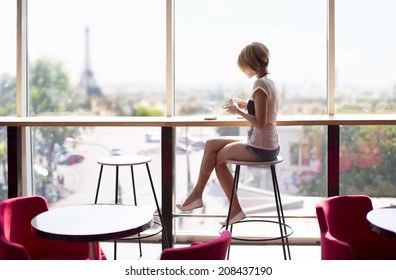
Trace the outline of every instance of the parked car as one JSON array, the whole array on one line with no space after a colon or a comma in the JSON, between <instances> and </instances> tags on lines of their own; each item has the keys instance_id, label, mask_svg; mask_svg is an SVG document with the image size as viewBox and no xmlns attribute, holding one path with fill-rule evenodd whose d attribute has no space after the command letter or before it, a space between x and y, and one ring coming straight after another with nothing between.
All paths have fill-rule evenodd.
<instances>
[{"instance_id":1,"label":"parked car","mask_svg":"<svg viewBox=\"0 0 396 280\"><path fill-rule=\"evenodd\" d=\"M57 160L58 164L70 165L81 162L86 158L82 155L77 153L73 153L69 152L71 153L62 154L59 156Z\"/></svg>"}]
</instances>

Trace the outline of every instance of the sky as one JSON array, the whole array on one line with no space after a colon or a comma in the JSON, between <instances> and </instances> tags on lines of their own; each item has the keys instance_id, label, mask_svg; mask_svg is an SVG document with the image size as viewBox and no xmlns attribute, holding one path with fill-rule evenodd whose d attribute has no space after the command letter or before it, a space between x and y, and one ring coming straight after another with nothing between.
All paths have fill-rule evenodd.
<instances>
[{"instance_id":1,"label":"sky","mask_svg":"<svg viewBox=\"0 0 396 280\"><path fill-rule=\"evenodd\" d=\"M326 83L326 1L310 0L198 0L176 0L175 5L176 20L175 24L176 84L192 86L251 82L236 68L236 59L242 47L253 41L263 41L271 51L270 70L273 79L295 83ZM55 0L35 0L28 3L29 43L29 56L31 61L43 57L52 58L63 62L74 83L78 83L84 66L85 28L90 27L90 52L91 65L97 81L104 85L127 84L135 82L165 84L165 0ZM394 68L396 64L396 36L389 36L396 25L393 13L396 7L395 0L350 0L336 2L336 29L338 46L336 50L337 70L337 82L342 83L387 83L396 80ZM2 35L0 47L0 75L15 66L15 14L8 12L15 8L15 0L2 0L0 4L0 30Z\"/></svg>"}]
</instances>

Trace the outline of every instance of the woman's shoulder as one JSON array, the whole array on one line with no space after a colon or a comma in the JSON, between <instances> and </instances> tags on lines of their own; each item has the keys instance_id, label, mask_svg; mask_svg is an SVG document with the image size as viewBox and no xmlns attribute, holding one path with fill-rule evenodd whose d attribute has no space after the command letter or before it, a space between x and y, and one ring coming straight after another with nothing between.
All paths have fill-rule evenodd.
<instances>
[{"instance_id":1,"label":"woman's shoulder","mask_svg":"<svg viewBox=\"0 0 396 280\"><path fill-rule=\"evenodd\" d=\"M261 77L263 78L258 78L254 83L253 88L253 92L254 92L259 89L270 95L276 90L276 87L274 82L270 79L266 77Z\"/></svg>"},{"instance_id":2,"label":"woman's shoulder","mask_svg":"<svg viewBox=\"0 0 396 280\"><path fill-rule=\"evenodd\" d=\"M277 87L274 81L265 76L256 80L253 85L253 91L254 91L260 88L265 91L268 92L275 92L277 91Z\"/></svg>"},{"instance_id":3,"label":"woman's shoulder","mask_svg":"<svg viewBox=\"0 0 396 280\"><path fill-rule=\"evenodd\" d=\"M272 86L276 83L275 82L266 76L259 78L254 82L254 85L261 85L268 86Z\"/></svg>"}]
</instances>

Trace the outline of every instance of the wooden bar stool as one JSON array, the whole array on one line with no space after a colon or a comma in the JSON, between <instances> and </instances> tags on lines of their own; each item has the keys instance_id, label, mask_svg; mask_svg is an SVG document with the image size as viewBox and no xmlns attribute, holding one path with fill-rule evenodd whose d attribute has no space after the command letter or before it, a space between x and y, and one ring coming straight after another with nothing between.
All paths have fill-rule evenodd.
<instances>
[{"instance_id":1,"label":"wooden bar stool","mask_svg":"<svg viewBox=\"0 0 396 280\"><path fill-rule=\"evenodd\" d=\"M98 198L103 169L104 166L116 166L115 193L115 204L118 204L119 192L119 166L130 166L132 182L132 186L134 202L135 206L137 206L137 200L135 184L134 171L133 166L145 164L146 166L147 172L151 186L152 192L160 220L160 223L154 222L163 228L158 232L148 236L152 236L162 231L166 246L169 247L168 237L167 236L163 226L164 224L162 213L159 205L154 186L148 162L151 162L151 158L146 156L136 155L118 155L116 156L110 156L101 158L97 160L97 163L100 164L100 170L96 193L95 198L95 204L97 204ZM142 239L139 234L136 238L139 242L140 257L142 256L141 239ZM114 259L116 259L117 249L117 241L114 241Z\"/></svg>"},{"instance_id":2,"label":"wooden bar stool","mask_svg":"<svg viewBox=\"0 0 396 280\"><path fill-rule=\"evenodd\" d=\"M240 170L241 165L248 166L269 166L271 170L272 180L273 184L273 188L278 220L277 222L272 221L268 220L244 220L234 223L263 222L275 223L279 224L280 236L258 239L237 238L233 238L233 239L245 241L268 241L272 240L281 239L284 257L285 260L291 260L288 238L293 232L292 228L286 224L283 212L283 208L276 173L275 165L283 161L283 159L281 156L277 156L277 158L271 161L251 161L229 160L228 163L236 165L235 170L233 188L225 227L228 231L229 226L232 234L233 225L229 225L230 214L234 193L238 190L238 186ZM229 255L229 249L228 254Z\"/></svg>"}]
</instances>

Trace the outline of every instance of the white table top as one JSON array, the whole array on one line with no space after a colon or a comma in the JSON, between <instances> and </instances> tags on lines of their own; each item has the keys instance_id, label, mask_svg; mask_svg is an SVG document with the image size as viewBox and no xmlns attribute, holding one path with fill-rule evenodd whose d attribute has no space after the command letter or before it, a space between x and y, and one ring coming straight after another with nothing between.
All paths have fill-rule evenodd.
<instances>
[{"instance_id":1,"label":"white table top","mask_svg":"<svg viewBox=\"0 0 396 280\"><path fill-rule=\"evenodd\" d=\"M137 234L151 227L154 222L152 210L141 207L127 205L113 204L94 204L90 205L79 205L60 208L44 212L33 218L31 223L33 232L37 235L44 238L61 241L86 242L100 241L117 239Z\"/></svg>"},{"instance_id":2,"label":"white table top","mask_svg":"<svg viewBox=\"0 0 396 280\"><path fill-rule=\"evenodd\" d=\"M119 166L124 166L137 165L146 163L151 162L151 158L146 156L138 155L121 155L117 156L109 156L98 159L97 162L98 163L102 165Z\"/></svg>"},{"instance_id":3,"label":"white table top","mask_svg":"<svg viewBox=\"0 0 396 280\"><path fill-rule=\"evenodd\" d=\"M379 208L371 210L367 215L367 219L369 223L371 228L376 232L386 235L396 237L396 207L386 207L384 208Z\"/></svg>"}]
</instances>

